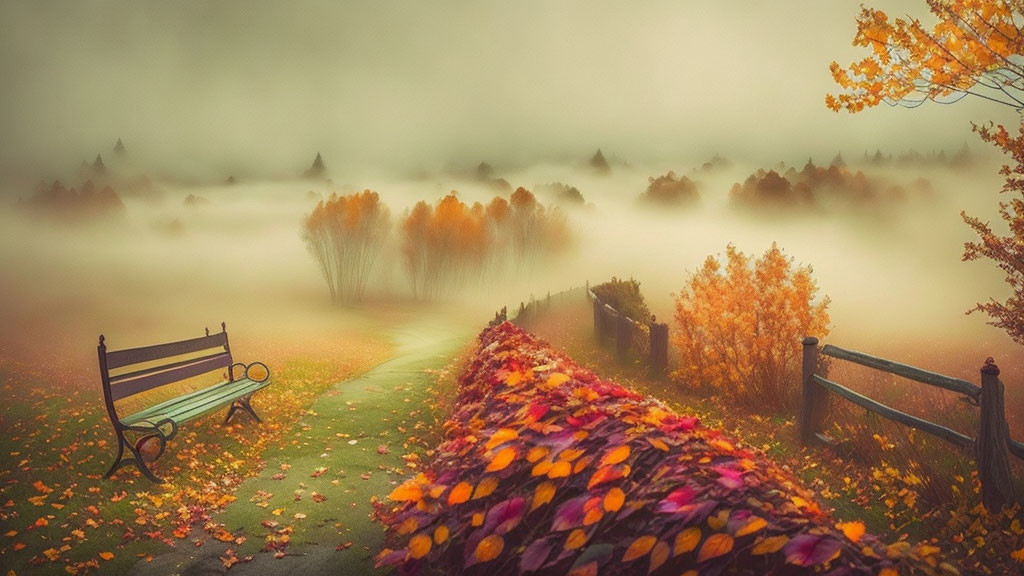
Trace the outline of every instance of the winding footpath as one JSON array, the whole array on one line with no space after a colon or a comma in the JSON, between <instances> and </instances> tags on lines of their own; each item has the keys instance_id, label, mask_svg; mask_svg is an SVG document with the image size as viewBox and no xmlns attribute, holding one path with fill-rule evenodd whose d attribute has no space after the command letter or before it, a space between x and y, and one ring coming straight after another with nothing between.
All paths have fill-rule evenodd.
<instances>
[{"instance_id":1,"label":"winding footpath","mask_svg":"<svg viewBox=\"0 0 1024 576\"><path fill-rule=\"evenodd\" d=\"M482 324L467 324L438 311L419 315L387 334L395 345L395 357L358 376L338 384L315 401L299 423L285 435L287 446L270 448L265 455L267 464L261 474L242 483L235 502L212 518L237 536L244 536L243 544L220 542L207 537L199 547L190 539L181 540L174 550L135 565L130 574L144 576L226 574L229 570L222 559L230 548L240 558L251 555L253 559L230 566L230 574L239 576L373 574L373 556L382 546L384 529L370 519L372 495L382 498L411 473L402 457L410 437L424 434L424 423L430 423L429 389L437 380L437 371L445 369L473 337ZM295 528L282 558L261 550L268 536L286 525Z\"/></svg>"}]
</instances>

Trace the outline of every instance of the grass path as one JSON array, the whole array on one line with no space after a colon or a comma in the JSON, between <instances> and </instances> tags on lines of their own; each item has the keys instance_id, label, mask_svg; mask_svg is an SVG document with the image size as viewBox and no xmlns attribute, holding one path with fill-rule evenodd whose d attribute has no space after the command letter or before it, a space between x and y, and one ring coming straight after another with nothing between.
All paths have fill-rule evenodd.
<instances>
[{"instance_id":1,"label":"grass path","mask_svg":"<svg viewBox=\"0 0 1024 576\"><path fill-rule=\"evenodd\" d=\"M201 574L223 574L235 558L242 560L230 568L233 575L310 574L372 574L373 556L382 543L383 529L370 520L372 496L385 497L398 482L414 472L403 456L420 452L437 441L432 430L431 391L438 375L471 339L477 326L460 324L440 312L424 314L388 332L396 347L396 357L352 379L337 384L315 402L295 428L284 435L285 444L266 453L267 466L260 475L245 482L237 491L237 500L214 517L235 539L226 543L209 539L197 548L190 539L183 540L174 551L135 564L132 575ZM280 553L260 550L273 541Z\"/></svg>"}]
</instances>

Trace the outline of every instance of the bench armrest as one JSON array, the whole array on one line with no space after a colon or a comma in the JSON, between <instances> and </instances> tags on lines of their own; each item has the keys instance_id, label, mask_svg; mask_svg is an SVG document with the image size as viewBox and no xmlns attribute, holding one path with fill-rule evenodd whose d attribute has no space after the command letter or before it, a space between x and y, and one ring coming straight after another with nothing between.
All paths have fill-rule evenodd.
<instances>
[{"instance_id":1,"label":"bench armrest","mask_svg":"<svg viewBox=\"0 0 1024 576\"><path fill-rule=\"evenodd\" d=\"M264 362L257 361L247 364L240 362L236 362L229 367L229 380L235 381L234 373L234 369L236 366L240 366L244 367L244 372L243 377L253 381L262 383L270 379L270 371L268 366ZM262 379L255 379L250 376L250 370L252 367L257 365L262 367L266 374Z\"/></svg>"}]
</instances>

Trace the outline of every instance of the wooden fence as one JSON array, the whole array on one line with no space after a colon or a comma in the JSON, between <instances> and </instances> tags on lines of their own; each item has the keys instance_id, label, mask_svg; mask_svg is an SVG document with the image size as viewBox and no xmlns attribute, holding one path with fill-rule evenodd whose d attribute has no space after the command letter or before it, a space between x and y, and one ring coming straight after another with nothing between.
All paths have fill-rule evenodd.
<instances>
[{"instance_id":1,"label":"wooden fence","mask_svg":"<svg viewBox=\"0 0 1024 576\"><path fill-rule=\"evenodd\" d=\"M819 340L813 336L803 339L803 385L799 425L801 441L806 445L817 439L825 439L820 433L824 426L829 392L854 404L888 419L930 434L972 453L977 464L982 488L982 501L989 510L999 510L1004 505L1013 501L1013 489L1009 465L1009 454L1024 459L1024 444L1011 440L1005 416L1003 383L998 379L999 369L989 357L980 371L981 387L970 382L930 372L914 367L829 345L819 348ZM817 374L819 354L886 372L922 383L963 394L970 403L980 407L979 425L976 439L946 427L905 413L871 399Z\"/></svg>"},{"instance_id":2,"label":"wooden fence","mask_svg":"<svg viewBox=\"0 0 1024 576\"><path fill-rule=\"evenodd\" d=\"M648 322L642 323L627 316L606 303L601 301L588 285L586 292L588 299L592 300L595 336L600 345L614 345L619 362L626 363L635 358L643 359L652 373L659 374L666 371L668 360L668 324L658 323L653 315Z\"/></svg>"}]
</instances>

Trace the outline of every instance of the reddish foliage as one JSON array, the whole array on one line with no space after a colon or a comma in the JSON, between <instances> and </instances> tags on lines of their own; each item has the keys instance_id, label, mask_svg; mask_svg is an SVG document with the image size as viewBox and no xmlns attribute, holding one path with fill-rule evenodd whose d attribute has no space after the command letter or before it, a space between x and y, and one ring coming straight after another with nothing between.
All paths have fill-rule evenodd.
<instances>
[{"instance_id":1,"label":"reddish foliage","mask_svg":"<svg viewBox=\"0 0 1024 576\"><path fill-rule=\"evenodd\" d=\"M675 414L660 402L601 379L513 325L505 323L484 331L477 353L460 380L457 409L445 425L446 437L423 472L396 489L389 503L377 502L376 517L388 527L387 548L376 557L379 565L398 565L402 574L466 573L619 574L678 574L694 568L709 574L876 574L895 567L901 575L957 570L939 561L936 548L900 543L887 547L848 524L839 526L813 502L813 495L772 462L691 419ZM506 464L504 459L511 449L516 456Z\"/></svg>"}]
</instances>

